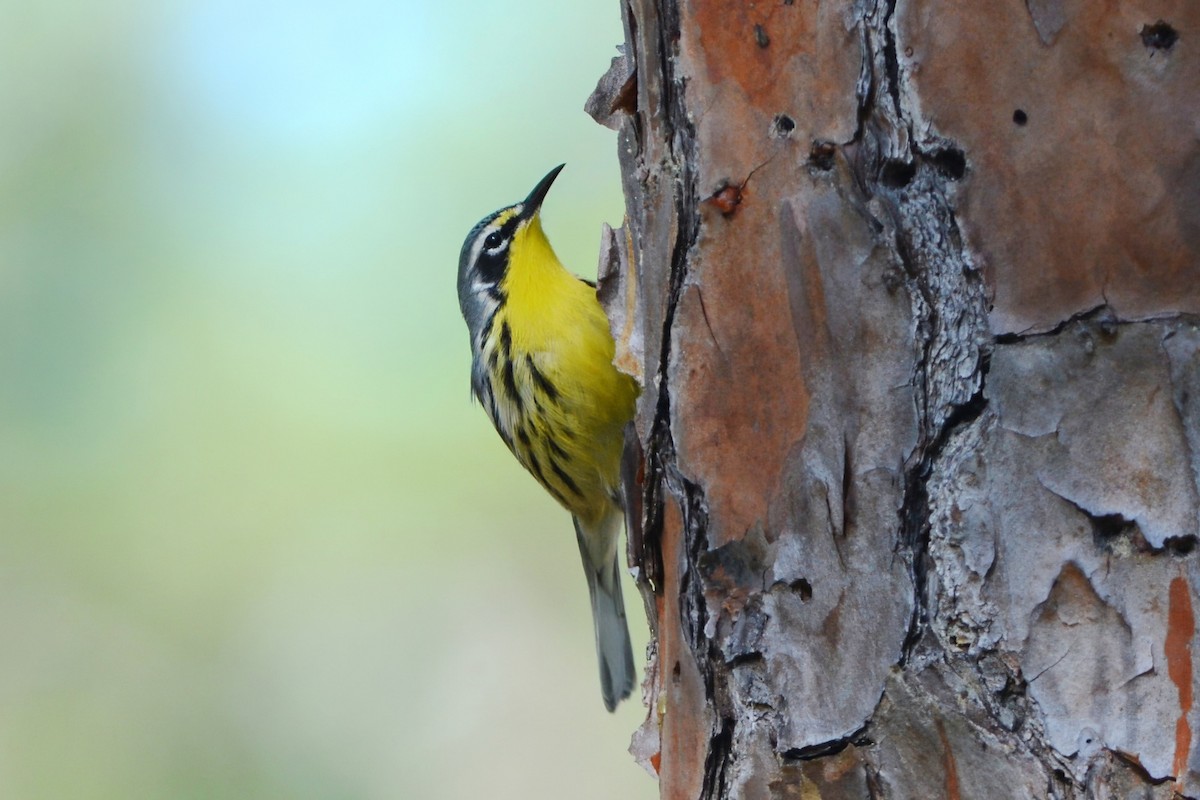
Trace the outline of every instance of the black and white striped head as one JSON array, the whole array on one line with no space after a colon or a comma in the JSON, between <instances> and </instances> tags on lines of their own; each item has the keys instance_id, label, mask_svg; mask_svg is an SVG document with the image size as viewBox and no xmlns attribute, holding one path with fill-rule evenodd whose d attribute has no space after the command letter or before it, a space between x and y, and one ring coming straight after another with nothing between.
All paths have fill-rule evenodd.
<instances>
[{"instance_id":1,"label":"black and white striped head","mask_svg":"<svg viewBox=\"0 0 1200 800\"><path fill-rule=\"evenodd\" d=\"M478 353L481 344L480 335L488 321L506 300L502 285L510 263L513 247L519 245L523 231L535 217L554 180L565 165L559 165L549 172L535 187L525 200L492 213L475 225L466 238L460 256L457 284L460 308L470 332L473 352Z\"/></svg>"}]
</instances>

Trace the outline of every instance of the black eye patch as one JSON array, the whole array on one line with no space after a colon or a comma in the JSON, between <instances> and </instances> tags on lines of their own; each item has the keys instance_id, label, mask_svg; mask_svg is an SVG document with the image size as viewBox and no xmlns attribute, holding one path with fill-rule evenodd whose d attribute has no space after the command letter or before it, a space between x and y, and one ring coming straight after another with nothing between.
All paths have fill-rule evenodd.
<instances>
[{"instance_id":1,"label":"black eye patch","mask_svg":"<svg viewBox=\"0 0 1200 800\"><path fill-rule=\"evenodd\" d=\"M482 247L477 258L475 267L478 275L486 283L495 285L499 283L503 277L508 266L509 250L507 246L512 240L516 232L520 219L514 214L497 230L492 231L484 238Z\"/></svg>"},{"instance_id":2,"label":"black eye patch","mask_svg":"<svg viewBox=\"0 0 1200 800\"><path fill-rule=\"evenodd\" d=\"M477 272L484 282L491 284L497 284L503 276L507 266L507 259L506 254L494 254L484 251L480 256L476 263Z\"/></svg>"}]
</instances>

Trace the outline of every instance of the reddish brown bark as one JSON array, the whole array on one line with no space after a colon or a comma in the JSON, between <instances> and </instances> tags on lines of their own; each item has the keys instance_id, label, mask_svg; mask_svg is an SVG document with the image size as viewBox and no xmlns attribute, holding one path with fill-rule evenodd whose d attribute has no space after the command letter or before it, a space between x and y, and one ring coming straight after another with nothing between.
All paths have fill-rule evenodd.
<instances>
[{"instance_id":1,"label":"reddish brown bark","mask_svg":"<svg viewBox=\"0 0 1200 800\"><path fill-rule=\"evenodd\" d=\"M1183 0L1130 4L1034 0L962 5L944 0L740 3L723 0L633 0L624 6L628 44L588 105L595 117L618 129L629 216L622 230L607 232L602 288L618 343L618 363L642 382L636 437L644 452L632 549L657 637L647 684L650 712L634 753L659 774L664 798L1200 797L1194 662L1200 479L1200 9Z\"/></svg>"}]
</instances>

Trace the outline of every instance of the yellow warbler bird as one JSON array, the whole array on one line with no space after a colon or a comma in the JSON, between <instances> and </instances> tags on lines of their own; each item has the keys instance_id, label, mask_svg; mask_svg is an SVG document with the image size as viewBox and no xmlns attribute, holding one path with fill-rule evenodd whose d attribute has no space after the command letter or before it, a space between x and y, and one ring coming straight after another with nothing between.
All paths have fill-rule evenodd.
<instances>
[{"instance_id":1,"label":"yellow warbler bird","mask_svg":"<svg viewBox=\"0 0 1200 800\"><path fill-rule=\"evenodd\" d=\"M590 593L603 699L610 711L633 690L635 672L620 583L618 540L624 521L619 472L624 426L633 417L637 388L633 379L614 368L614 342L593 284L568 272L557 258L542 228L539 211L548 190L562 168L562 164L549 172L524 200L486 216L469 232L461 252L457 286L461 311L469 329L472 354L472 390L505 443L521 463L572 516Z\"/></svg>"}]
</instances>

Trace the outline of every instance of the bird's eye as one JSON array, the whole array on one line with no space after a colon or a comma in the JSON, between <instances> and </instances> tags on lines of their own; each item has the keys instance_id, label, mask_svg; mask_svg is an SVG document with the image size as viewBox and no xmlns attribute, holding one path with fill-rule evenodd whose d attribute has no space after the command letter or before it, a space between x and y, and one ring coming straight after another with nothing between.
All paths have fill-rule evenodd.
<instances>
[{"instance_id":1,"label":"bird's eye","mask_svg":"<svg viewBox=\"0 0 1200 800\"><path fill-rule=\"evenodd\" d=\"M493 231L484 239L484 247L489 250L497 249L503 242L503 235L498 231Z\"/></svg>"}]
</instances>

